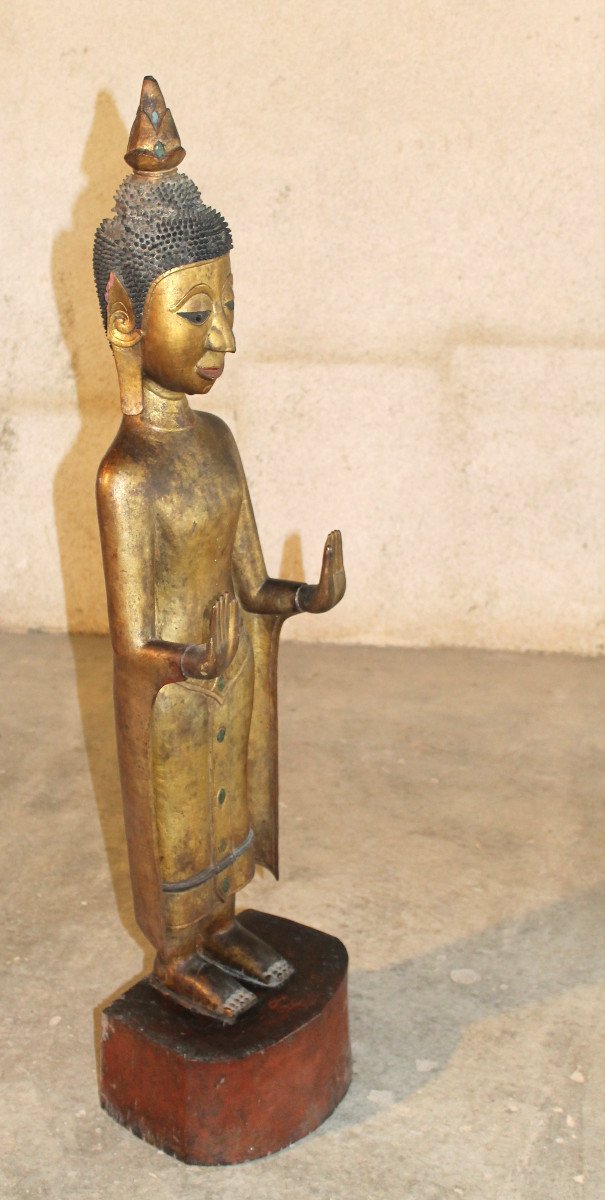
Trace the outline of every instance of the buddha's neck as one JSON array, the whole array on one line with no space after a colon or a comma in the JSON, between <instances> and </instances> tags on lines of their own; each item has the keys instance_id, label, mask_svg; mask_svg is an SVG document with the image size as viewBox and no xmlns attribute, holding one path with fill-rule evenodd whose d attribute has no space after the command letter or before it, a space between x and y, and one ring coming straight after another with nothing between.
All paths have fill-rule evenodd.
<instances>
[{"instance_id":1,"label":"buddha's neck","mask_svg":"<svg viewBox=\"0 0 605 1200\"><path fill-rule=\"evenodd\" d=\"M152 383L147 379L143 380L143 404L142 419L154 428L161 430L177 430L190 427L193 423L194 418L186 395L169 391L161 387L156 383Z\"/></svg>"}]
</instances>

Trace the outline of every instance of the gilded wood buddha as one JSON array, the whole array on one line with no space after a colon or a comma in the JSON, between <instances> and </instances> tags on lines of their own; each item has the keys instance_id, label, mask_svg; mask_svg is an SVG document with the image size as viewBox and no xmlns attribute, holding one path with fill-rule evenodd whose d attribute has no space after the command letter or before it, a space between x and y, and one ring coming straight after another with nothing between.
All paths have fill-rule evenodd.
<instances>
[{"instance_id":1,"label":"gilded wood buddha","mask_svg":"<svg viewBox=\"0 0 605 1200\"><path fill-rule=\"evenodd\" d=\"M286 959L237 923L234 899L261 863L277 876L277 747L276 680L278 639L283 620L299 612L325 612L341 600L345 587L340 534L334 530L327 539L317 585L268 578L243 470L231 431L217 416L192 410L186 397L206 394L223 373L226 355L235 352L233 279L230 265L231 233L223 217L203 203L195 185L176 169L185 154L157 83L146 76L125 159L134 170L117 191L114 217L101 223L95 238L94 268L101 309L116 362L123 413L122 424L98 471L97 498L115 669L116 727L129 858L137 921L157 951L152 982L186 1007L231 1023L258 1000L250 986L272 989L281 986L293 970Z\"/></svg>"}]
</instances>

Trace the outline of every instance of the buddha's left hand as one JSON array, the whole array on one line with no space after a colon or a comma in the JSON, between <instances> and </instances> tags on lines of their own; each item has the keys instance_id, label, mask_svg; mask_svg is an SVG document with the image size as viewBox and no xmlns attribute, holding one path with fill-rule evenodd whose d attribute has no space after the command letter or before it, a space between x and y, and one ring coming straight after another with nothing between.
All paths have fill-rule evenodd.
<instances>
[{"instance_id":1,"label":"buddha's left hand","mask_svg":"<svg viewBox=\"0 0 605 1200\"><path fill-rule=\"evenodd\" d=\"M334 530L328 536L325 544L319 581L316 585L302 584L298 589L296 595L296 607L300 612L320 613L328 611L338 604L344 595L346 586L346 578L344 569L342 547L342 538L339 530Z\"/></svg>"}]
</instances>

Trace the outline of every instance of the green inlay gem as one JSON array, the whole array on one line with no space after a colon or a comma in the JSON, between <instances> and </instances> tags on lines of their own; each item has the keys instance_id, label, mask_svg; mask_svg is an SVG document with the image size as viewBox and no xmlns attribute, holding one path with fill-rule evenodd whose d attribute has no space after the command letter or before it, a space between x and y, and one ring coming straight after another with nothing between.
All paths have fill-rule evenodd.
<instances>
[{"instance_id":1,"label":"green inlay gem","mask_svg":"<svg viewBox=\"0 0 605 1200\"><path fill-rule=\"evenodd\" d=\"M218 687L220 691L223 691L225 687L225 681L224 676L221 675L218 679Z\"/></svg>"},{"instance_id":2,"label":"green inlay gem","mask_svg":"<svg viewBox=\"0 0 605 1200\"><path fill-rule=\"evenodd\" d=\"M164 144L160 141L157 141L154 146L153 150L155 158L161 159L165 156L166 152Z\"/></svg>"},{"instance_id":3,"label":"green inlay gem","mask_svg":"<svg viewBox=\"0 0 605 1200\"><path fill-rule=\"evenodd\" d=\"M226 798L226 789L223 787L221 787L218 793L217 799L219 804L221 805L225 802Z\"/></svg>"},{"instance_id":4,"label":"green inlay gem","mask_svg":"<svg viewBox=\"0 0 605 1200\"><path fill-rule=\"evenodd\" d=\"M226 729L223 725L217 733L217 740L220 744L224 741L226 734Z\"/></svg>"},{"instance_id":5,"label":"green inlay gem","mask_svg":"<svg viewBox=\"0 0 605 1200\"><path fill-rule=\"evenodd\" d=\"M228 878L224 878L220 884L220 892L224 895L228 894L229 888L229 882Z\"/></svg>"}]
</instances>

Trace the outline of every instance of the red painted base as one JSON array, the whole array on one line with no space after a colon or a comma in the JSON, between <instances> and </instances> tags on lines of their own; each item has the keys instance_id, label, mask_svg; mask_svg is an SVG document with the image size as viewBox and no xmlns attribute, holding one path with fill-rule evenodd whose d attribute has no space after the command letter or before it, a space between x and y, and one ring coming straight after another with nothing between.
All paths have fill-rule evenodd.
<instances>
[{"instance_id":1,"label":"red painted base","mask_svg":"<svg viewBox=\"0 0 605 1200\"><path fill-rule=\"evenodd\" d=\"M347 1091L351 1077L347 1003L347 953L341 942L329 935L278 917L249 910L237 919L279 951L295 966L295 973L279 991L257 989L262 1002L229 1026L191 1013L159 993L143 979L103 1012L101 1050L101 1104L114 1119L162 1150L192 1164L231 1164L263 1157L289 1145L318 1127L331 1113Z\"/></svg>"}]
</instances>

